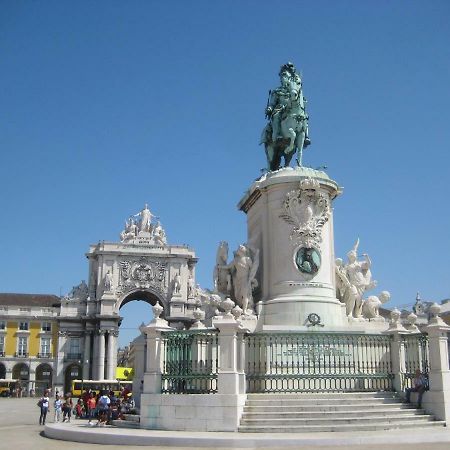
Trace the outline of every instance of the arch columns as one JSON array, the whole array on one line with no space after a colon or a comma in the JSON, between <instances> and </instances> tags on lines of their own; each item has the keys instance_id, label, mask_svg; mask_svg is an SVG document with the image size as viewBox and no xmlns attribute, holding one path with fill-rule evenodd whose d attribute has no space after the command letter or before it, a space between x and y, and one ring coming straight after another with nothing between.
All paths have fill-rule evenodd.
<instances>
[{"instance_id":1,"label":"arch columns","mask_svg":"<svg viewBox=\"0 0 450 450\"><path fill-rule=\"evenodd\" d=\"M95 379L104 379L105 377L105 336L106 330L99 329L96 338L96 346L97 350L96 361L96 365L95 363L96 368L95 372L96 374Z\"/></svg>"},{"instance_id":2,"label":"arch columns","mask_svg":"<svg viewBox=\"0 0 450 450\"><path fill-rule=\"evenodd\" d=\"M117 338L119 334L118 330L110 330L108 333L107 363L106 374L107 379L115 379L115 371L117 363Z\"/></svg>"},{"instance_id":3,"label":"arch columns","mask_svg":"<svg viewBox=\"0 0 450 450\"><path fill-rule=\"evenodd\" d=\"M86 379L92 378L90 376L90 365L92 362L92 358L90 353L91 347L91 331L85 331L84 349L83 360L82 368L83 378Z\"/></svg>"}]
</instances>

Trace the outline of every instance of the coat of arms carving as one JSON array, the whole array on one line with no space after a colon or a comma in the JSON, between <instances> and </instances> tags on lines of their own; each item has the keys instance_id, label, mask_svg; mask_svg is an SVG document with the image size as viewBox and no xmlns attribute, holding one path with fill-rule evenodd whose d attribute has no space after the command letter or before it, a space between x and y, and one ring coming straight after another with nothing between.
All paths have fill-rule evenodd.
<instances>
[{"instance_id":1,"label":"coat of arms carving","mask_svg":"<svg viewBox=\"0 0 450 450\"><path fill-rule=\"evenodd\" d=\"M167 290L167 263L158 261L152 261L142 256L139 260L132 261L128 260L120 261L120 278L118 291L122 293L138 288L151 288L165 294Z\"/></svg>"},{"instance_id":2,"label":"coat of arms carving","mask_svg":"<svg viewBox=\"0 0 450 450\"><path fill-rule=\"evenodd\" d=\"M320 186L318 181L312 178L308 178L301 181L299 189L293 190L287 193L283 203L284 212L278 216L292 226L292 230L289 238L297 245L299 244L306 248L319 247L322 240L322 229L329 217L329 201L326 195L319 190Z\"/></svg>"}]
</instances>

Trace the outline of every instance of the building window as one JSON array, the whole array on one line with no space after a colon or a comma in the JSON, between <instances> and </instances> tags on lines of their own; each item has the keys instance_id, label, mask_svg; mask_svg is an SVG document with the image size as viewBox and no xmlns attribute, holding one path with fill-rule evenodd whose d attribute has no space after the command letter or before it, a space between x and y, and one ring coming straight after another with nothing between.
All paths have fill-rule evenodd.
<instances>
[{"instance_id":1,"label":"building window","mask_svg":"<svg viewBox=\"0 0 450 450\"><path fill-rule=\"evenodd\" d=\"M29 329L29 323L27 322L19 322L19 330L26 331L30 330Z\"/></svg>"},{"instance_id":2,"label":"building window","mask_svg":"<svg viewBox=\"0 0 450 450\"><path fill-rule=\"evenodd\" d=\"M31 312L31 308L19 308L19 311L23 313L24 312Z\"/></svg>"},{"instance_id":3,"label":"building window","mask_svg":"<svg viewBox=\"0 0 450 450\"><path fill-rule=\"evenodd\" d=\"M51 322L42 322L42 325L41 330L44 332L51 332Z\"/></svg>"},{"instance_id":4,"label":"building window","mask_svg":"<svg viewBox=\"0 0 450 450\"><path fill-rule=\"evenodd\" d=\"M50 356L51 342L51 338L41 338L41 342L40 355L42 357L46 357Z\"/></svg>"},{"instance_id":5,"label":"building window","mask_svg":"<svg viewBox=\"0 0 450 450\"><path fill-rule=\"evenodd\" d=\"M5 355L5 338L4 336L0 336L0 356L4 357Z\"/></svg>"},{"instance_id":6,"label":"building window","mask_svg":"<svg viewBox=\"0 0 450 450\"><path fill-rule=\"evenodd\" d=\"M0 321L0 330L5 330L6 328L6 322L4 321Z\"/></svg>"},{"instance_id":7,"label":"building window","mask_svg":"<svg viewBox=\"0 0 450 450\"><path fill-rule=\"evenodd\" d=\"M74 360L81 359L81 354L80 339L78 338L70 338L69 345L69 351L67 357L69 359Z\"/></svg>"},{"instance_id":8,"label":"building window","mask_svg":"<svg viewBox=\"0 0 450 450\"><path fill-rule=\"evenodd\" d=\"M26 337L19 337L18 340L18 347L17 356L22 357L26 357L27 355L27 350L28 338Z\"/></svg>"}]
</instances>

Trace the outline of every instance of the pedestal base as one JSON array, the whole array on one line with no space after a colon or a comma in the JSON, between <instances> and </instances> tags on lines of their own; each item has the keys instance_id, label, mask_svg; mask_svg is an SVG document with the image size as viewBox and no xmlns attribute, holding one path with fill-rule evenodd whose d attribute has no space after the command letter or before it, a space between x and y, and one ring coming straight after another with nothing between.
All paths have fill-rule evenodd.
<instances>
[{"instance_id":1,"label":"pedestal base","mask_svg":"<svg viewBox=\"0 0 450 450\"><path fill-rule=\"evenodd\" d=\"M260 324L271 326L280 325L284 327L303 327L325 331L331 328L344 327L348 327L348 321L345 312L345 305L341 303L336 299L324 298L310 298L303 296L291 296L287 295L263 302L260 316L258 322L258 328L260 328Z\"/></svg>"}]
</instances>

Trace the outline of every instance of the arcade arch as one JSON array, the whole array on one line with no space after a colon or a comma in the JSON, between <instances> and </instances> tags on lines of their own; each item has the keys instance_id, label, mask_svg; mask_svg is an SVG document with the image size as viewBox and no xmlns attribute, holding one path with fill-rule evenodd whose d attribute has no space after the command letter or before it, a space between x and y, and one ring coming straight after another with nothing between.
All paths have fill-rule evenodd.
<instances>
[{"instance_id":1,"label":"arcade arch","mask_svg":"<svg viewBox=\"0 0 450 450\"><path fill-rule=\"evenodd\" d=\"M77 364L71 364L66 368L65 373L64 392L66 393L71 391L71 388L72 380L76 379L80 379L82 376L82 369L81 365Z\"/></svg>"},{"instance_id":2,"label":"arcade arch","mask_svg":"<svg viewBox=\"0 0 450 450\"><path fill-rule=\"evenodd\" d=\"M6 366L2 363L0 363L0 379L5 379L6 377Z\"/></svg>"},{"instance_id":3,"label":"arcade arch","mask_svg":"<svg viewBox=\"0 0 450 450\"><path fill-rule=\"evenodd\" d=\"M22 381L29 381L30 372L29 367L26 363L17 363L13 368L12 374L12 378L15 379Z\"/></svg>"},{"instance_id":4,"label":"arcade arch","mask_svg":"<svg viewBox=\"0 0 450 450\"><path fill-rule=\"evenodd\" d=\"M29 366L25 363L18 363L13 367L12 374L12 378L20 381L16 386L16 396L21 397L27 393L30 376L30 370Z\"/></svg>"},{"instance_id":5,"label":"arcade arch","mask_svg":"<svg viewBox=\"0 0 450 450\"><path fill-rule=\"evenodd\" d=\"M35 389L36 395L43 395L43 393L46 389L50 389L52 385L53 373L52 367L48 363L44 363L39 365L36 369L35 382Z\"/></svg>"}]
</instances>

